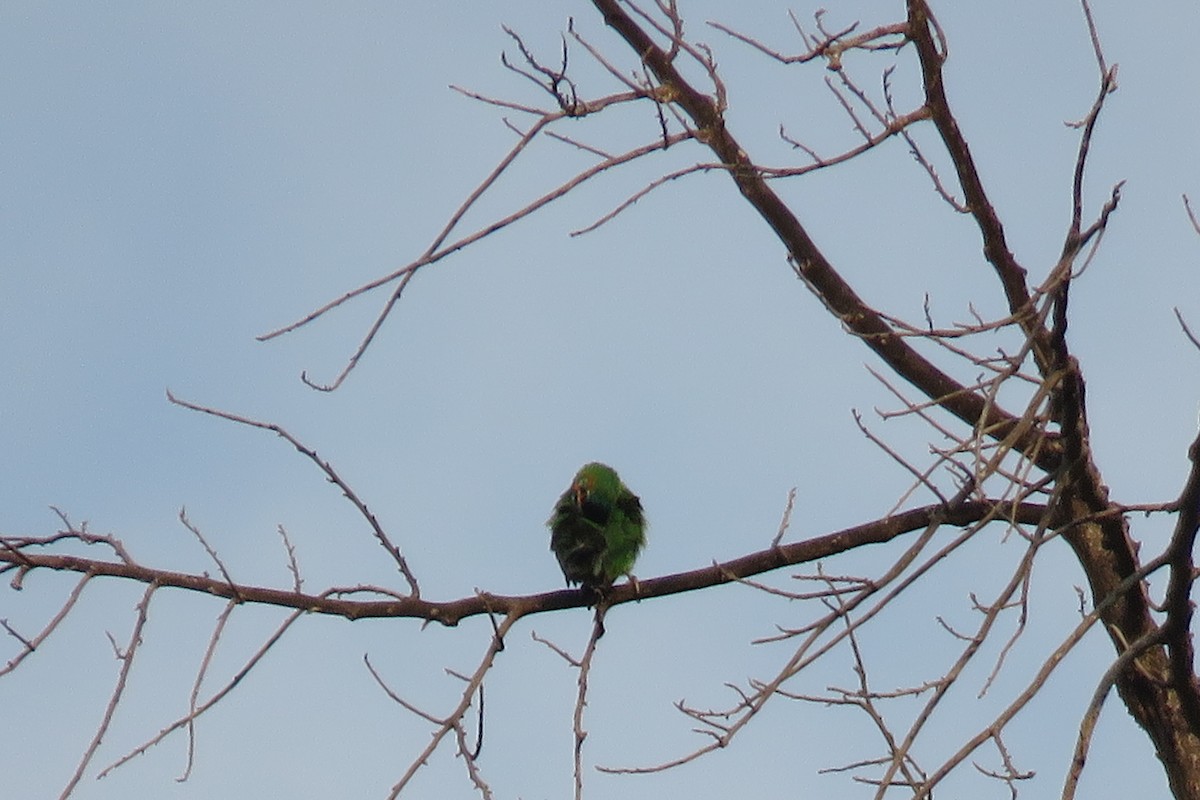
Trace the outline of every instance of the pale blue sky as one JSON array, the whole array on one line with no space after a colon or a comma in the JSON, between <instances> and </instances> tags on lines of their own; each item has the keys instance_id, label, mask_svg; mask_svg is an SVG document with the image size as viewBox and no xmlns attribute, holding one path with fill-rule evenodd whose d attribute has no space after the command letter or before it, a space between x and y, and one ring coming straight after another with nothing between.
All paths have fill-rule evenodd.
<instances>
[{"instance_id":1,"label":"pale blue sky","mask_svg":"<svg viewBox=\"0 0 1200 800\"><path fill-rule=\"evenodd\" d=\"M334 463L405 550L428 598L548 591L562 584L542 523L576 467L593 458L611 462L642 497L652 525L639 576L688 570L768 545L791 486L799 486L792 538L819 534L885 514L909 480L854 428L852 408L913 459L923 457L928 431L907 421L881 425L871 409L895 405L863 366L874 363L791 274L779 246L722 175L692 176L651 195L594 234L569 238L656 175L708 157L691 146L602 179L537 216L419 274L358 369L335 394L313 393L297 377L332 380L384 302L372 294L283 339L257 344L256 336L416 257L514 140L499 110L462 98L448 84L540 104L537 90L499 65L506 23L551 57L568 20L627 69L633 63L589 5L386 3L45 3L10 0L0 7L0 445L0 532L41 536L57 528L49 504L122 539L143 563L195 572L213 568L175 517L183 505L241 582L283 586L290 580L275 526L288 527L309 588L399 581L351 506L283 441L168 405L164 392L280 424ZM1073 291L1072 344L1086 371L1095 449L1115 496L1128 503L1169 500L1181 487L1200 394L1199 361L1170 313L1175 304L1200 328L1200 239L1188 226L1179 195L1200 196L1197 33L1200 14L1191 4L1095 2L1096 19L1121 86L1102 116L1086 195L1093 212L1117 180L1129 180L1102 252ZM228 700L200 721L195 774L179 785L186 743L177 736L100 783L87 776L74 797L382 797L427 740L427 727L383 697L361 664L364 652L407 698L439 714L459 687L442 669L471 670L490 635L486 619L449 631L397 620L360 623L311 618L297 626ZM1061 248L1077 134L1061 123L1084 116L1096 92L1096 67L1076 2L938 5L950 40L949 91L1018 254L1038 280ZM747 643L814 612L730 587L616 609L597 658L588 717L587 763L638 765L674 758L699 742L671 702L730 703L723 682L770 676L790 651ZM926 290L940 323L1001 310L972 223L947 211L898 141L854 164L783 186L811 233L869 300L919 320ZM57 797L95 729L117 671L104 630L125 641L142 587L97 581L57 636L0 685L0 764L7 797ZM880 752L860 713L778 702L729 749L676 772L641 778L589 775L590 797L865 796L863 787L816 771ZM499 798L568 797L574 672L528 635L532 629L579 653L590 629L587 614L577 611L522 621L487 684L487 739L481 766ZM798 49L782 4L728 12L722 3L681 2L692 35L713 44L730 88L730 125L754 156L775 164L797 157L775 137L779 125L828 153L855 140L822 82L822 66L776 68L701 22L714 17L785 49ZM200 596L160 591L129 691L94 766L104 766L179 716L220 604ZM869 634L885 686L931 678L948 643L934 615L971 623L968 592L995 592L1020 551L995 531ZM1039 771L1027 797L1058 796L1079 712L1113 653L1096 635L1065 663L1044 700L1017 719L1009 742L1019 767ZM1166 789L1148 744L1115 701L1106 710L1080 796L1152 796ZM1032 628L1014 658L1041 659L1073 621L1079 571L1059 546L1039 565ZM507 213L591 162L590 157L545 140L464 223L469 227ZM983 703L973 699L992 661L975 667L920 757L930 769L1004 704L1033 668L1016 667ZM29 632L57 608L74 578L35 572L21 593L0 593L0 615ZM270 609L239 609L214 668L213 685L240 665L283 616ZM612 149L651 141L658 123L643 111L560 129ZM411 797L472 797L460 763L443 749ZM901 2L831 6L828 23L893 21ZM796 691L852 683L846 655L833 656ZM576 51L582 92L601 94L614 87ZM1135 520L1134 534L1154 553L1165 540L1166 522ZM1008 796L965 773L950 796ZM890 57L855 61L857 76L873 91ZM904 52L895 80L899 100L912 97L913 56ZM832 573L879 568L871 553L827 564Z\"/></svg>"}]
</instances>

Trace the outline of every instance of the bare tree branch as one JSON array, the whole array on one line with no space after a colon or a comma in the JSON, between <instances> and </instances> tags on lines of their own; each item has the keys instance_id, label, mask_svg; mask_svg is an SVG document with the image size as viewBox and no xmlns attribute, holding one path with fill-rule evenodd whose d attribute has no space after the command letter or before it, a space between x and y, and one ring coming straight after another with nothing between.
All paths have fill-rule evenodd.
<instances>
[{"instance_id":1,"label":"bare tree branch","mask_svg":"<svg viewBox=\"0 0 1200 800\"><path fill-rule=\"evenodd\" d=\"M419 585L399 547L391 541L374 515L352 489L338 474L329 462L321 459L315 451L305 445L277 424L257 421L238 415L178 399L168 391L167 395L170 402L188 409L249 426L273 432L288 442L316 465L327 476L328 480L342 490L342 495L353 504L369 525L376 539L394 560L398 569L409 585L411 595L415 598L420 596ZM220 567L228 585L233 585L224 567L196 529L189 524L181 511L181 520L196 535Z\"/></svg>"},{"instance_id":2,"label":"bare tree branch","mask_svg":"<svg viewBox=\"0 0 1200 800\"><path fill-rule=\"evenodd\" d=\"M423 619L452 627L466 617L490 613L523 615L591 605L591 595L577 588L521 597L486 593L445 602L427 601L413 595L367 600L345 599L344 595L383 593L378 587L334 587L315 595L273 588L231 584L202 574L192 574L59 554L23 553L15 555L0 550L0 563L28 562L28 568L75 572L95 577L118 577L167 588L176 588L235 600L355 619L391 617ZM776 546L708 567L641 581L637 591L628 583L615 586L606 597L610 606L702 589L792 565L813 561L868 544L886 542L936 522L965 527L983 520L1000 519L1029 524L1042 520L1048 508L1041 504L982 501L966 501L958 504L925 506L807 540Z\"/></svg>"},{"instance_id":3,"label":"bare tree branch","mask_svg":"<svg viewBox=\"0 0 1200 800\"><path fill-rule=\"evenodd\" d=\"M69 797L74 791L95 754L108 729L125 689L133 663L135 654L142 641L142 634L148 617L150 600L158 588L155 584L148 584L142 598L137 607L138 611L128 644L123 651L119 650L113 641L115 655L121 662L121 669L103 716L91 741L84 753L73 775L59 797L62 799Z\"/></svg>"},{"instance_id":4,"label":"bare tree branch","mask_svg":"<svg viewBox=\"0 0 1200 800\"><path fill-rule=\"evenodd\" d=\"M1004 438L1017 424L1016 418L964 388L906 344L837 272L783 200L769 188L761 172L725 126L718 103L692 86L672 63L669 57L626 13L616 0L593 0L608 25L620 34L662 85L669 88L674 101L688 114L698 131L697 136L715 152L746 199L765 220L788 249L797 274L815 291L833 314L898 373L968 425L984 429L997 438ZM1016 444L1021 449L1032 449L1037 438L1033 433L1022 436ZM1043 458L1048 468L1057 461L1052 447L1045 450Z\"/></svg>"}]
</instances>

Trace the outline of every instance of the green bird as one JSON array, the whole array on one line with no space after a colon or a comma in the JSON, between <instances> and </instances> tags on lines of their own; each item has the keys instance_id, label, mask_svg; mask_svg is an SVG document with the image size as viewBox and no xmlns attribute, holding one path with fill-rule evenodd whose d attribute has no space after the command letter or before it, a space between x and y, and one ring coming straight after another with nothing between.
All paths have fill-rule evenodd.
<instances>
[{"instance_id":1,"label":"green bird","mask_svg":"<svg viewBox=\"0 0 1200 800\"><path fill-rule=\"evenodd\" d=\"M640 551L645 544L645 521L640 499L623 484L615 470L605 464L594 462L583 466L558 501L547 524L551 531L550 548L555 554L568 584L580 584L583 588L595 591L610 587L617 578L630 572Z\"/></svg>"}]
</instances>

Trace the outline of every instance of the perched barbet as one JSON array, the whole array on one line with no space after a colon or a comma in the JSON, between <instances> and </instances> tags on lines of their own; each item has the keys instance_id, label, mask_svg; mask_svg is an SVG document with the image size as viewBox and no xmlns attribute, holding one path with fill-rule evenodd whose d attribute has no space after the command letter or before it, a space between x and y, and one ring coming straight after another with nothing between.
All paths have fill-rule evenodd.
<instances>
[{"instance_id":1,"label":"perched barbet","mask_svg":"<svg viewBox=\"0 0 1200 800\"><path fill-rule=\"evenodd\" d=\"M645 519L639 498L623 484L615 470L605 464L594 462L583 466L558 501L547 524L551 531L550 547L556 556L568 584L578 584L593 591L608 588L621 575L629 575L640 551L645 544Z\"/></svg>"}]
</instances>

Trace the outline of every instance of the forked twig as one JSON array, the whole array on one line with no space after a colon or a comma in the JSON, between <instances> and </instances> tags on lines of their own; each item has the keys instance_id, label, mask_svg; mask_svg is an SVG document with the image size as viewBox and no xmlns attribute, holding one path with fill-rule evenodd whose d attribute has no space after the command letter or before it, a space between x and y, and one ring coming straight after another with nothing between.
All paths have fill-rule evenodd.
<instances>
[{"instance_id":1,"label":"forked twig","mask_svg":"<svg viewBox=\"0 0 1200 800\"><path fill-rule=\"evenodd\" d=\"M71 795L81 779L84 772L94 756L109 727L118 704L124 692L133 663L135 654L143 639L143 631L148 618L149 603L158 587L151 584L146 587L142 599L137 606L137 614L128 644L123 652L114 648L118 659L122 662L118 677L103 716L91 741L85 751L75 771L60 796L60 800L64 800ZM104 771L97 777L103 777Z\"/></svg>"},{"instance_id":2,"label":"forked twig","mask_svg":"<svg viewBox=\"0 0 1200 800\"><path fill-rule=\"evenodd\" d=\"M16 633L5 620L4 627L9 634L20 641L22 645L22 650L8 661L0 671L0 678L13 671L49 637L75 606L81 595L84 588L91 579L92 575L84 574L76 584L59 610L41 630L38 634L30 638L23 637Z\"/></svg>"},{"instance_id":3,"label":"forked twig","mask_svg":"<svg viewBox=\"0 0 1200 800\"><path fill-rule=\"evenodd\" d=\"M466 747L465 735L460 724L482 682L484 677L494 663L496 655L503 649L504 637L521 616L519 612L508 613L496 627L488 647L472 675L463 676L466 684L455 707L446 715L440 718L417 710L410 704L400 700L398 696L389 691L389 695L398 701L407 709L419 714L436 726L428 744L414 759L400 779L392 788L388 795L389 800L394 800L434 752L449 732L454 731L460 745L460 754L468 763L467 770L478 788L483 786L481 779L477 782L470 748Z\"/></svg>"}]
</instances>

